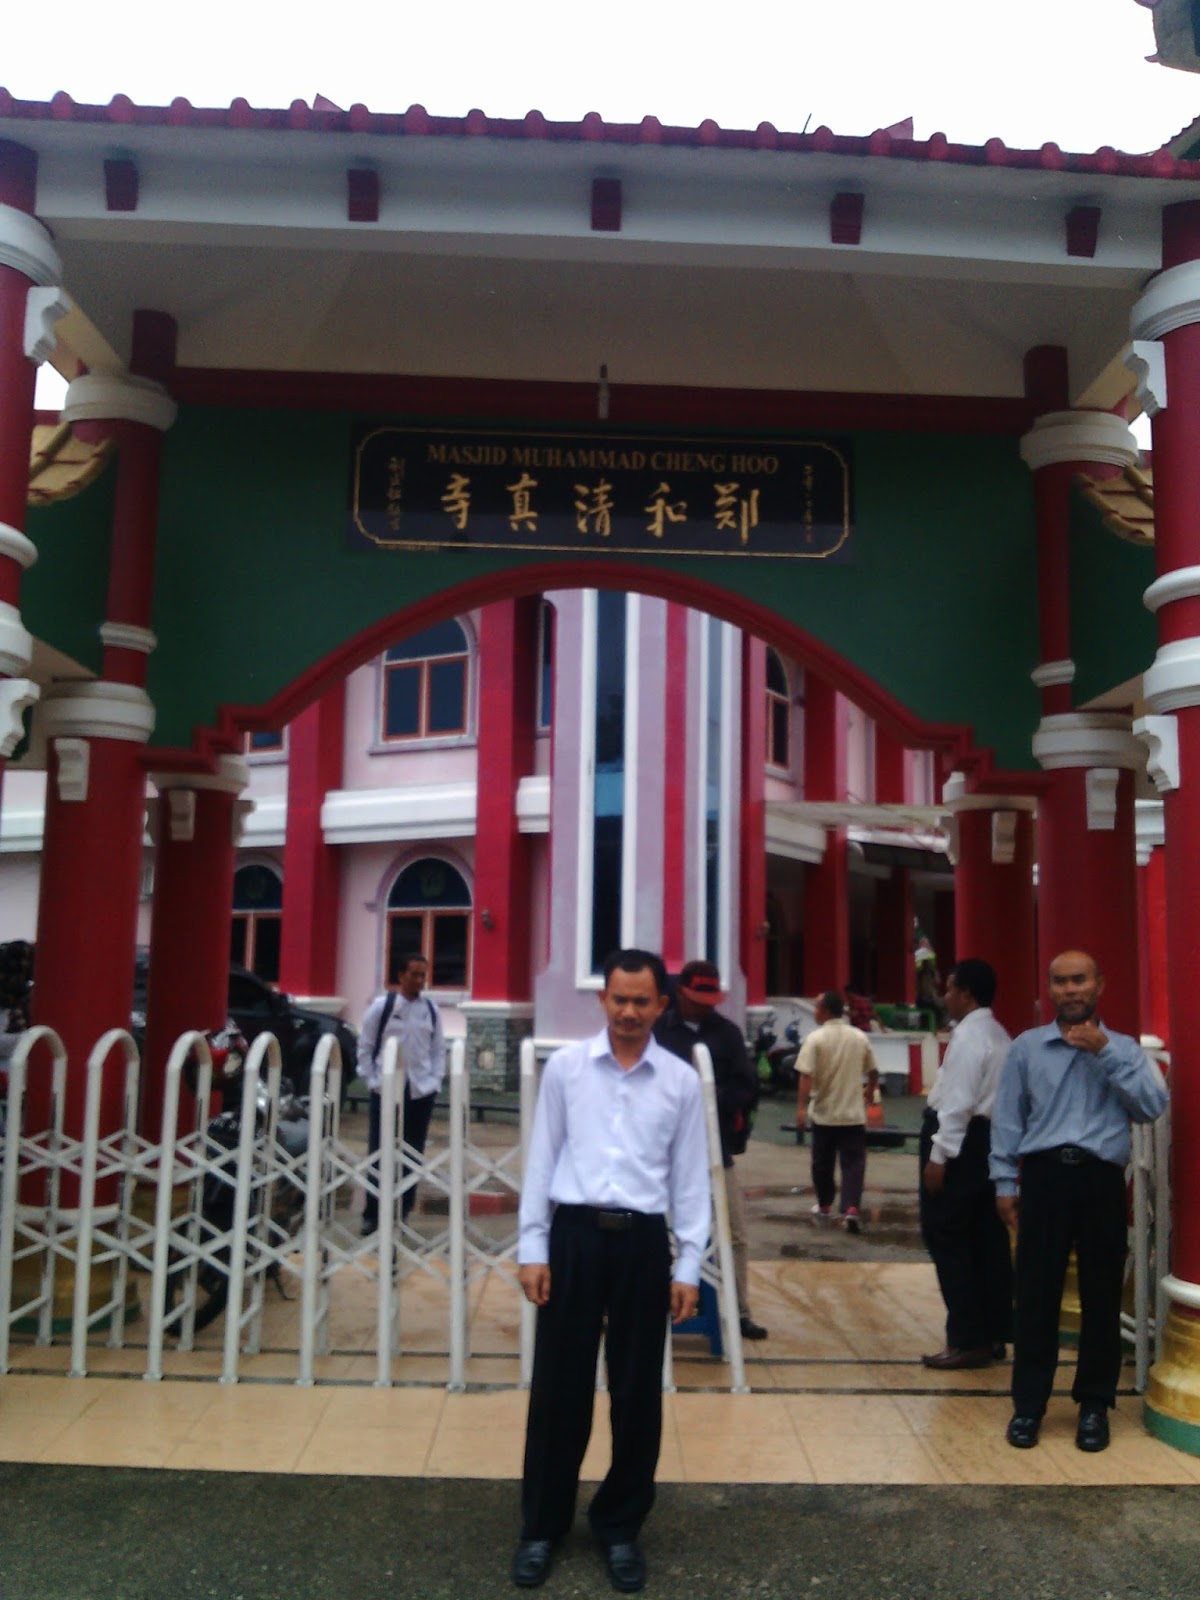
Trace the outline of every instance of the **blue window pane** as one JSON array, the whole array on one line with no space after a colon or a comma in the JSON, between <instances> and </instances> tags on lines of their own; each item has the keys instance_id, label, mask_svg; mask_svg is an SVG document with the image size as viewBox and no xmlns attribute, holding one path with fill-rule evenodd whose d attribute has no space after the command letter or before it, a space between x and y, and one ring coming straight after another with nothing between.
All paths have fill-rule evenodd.
<instances>
[{"instance_id":1,"label":"blue window pane","mask_svg":"<svg viewBox=\"0 0 1200 1600\"><path fill-rule=\"evenodd\" d=\"M786 696L788 692L787 678L779 656L774 650L768 650L766 658L766 681L768 689L778 694Z\"/></svg>"},{"instance_id":2,"label":"blue window pane","mask_svg":"<svg viewBox=\"0 0 1200 1600\"><path fill-rule=\"evenodd\" d=\"M429 667L429 688L427 734L459 733L465 728L466 661L461 658L456 660L432 662Z\"/></svg>"},{"instance_id":3,"label":"blue window pane","mask_svg":"<svg viewBox=\"0 0 1200 1600\"><path fill-rule=\"evenodd\" d=\"M397 878L389 894L388 907L396 909L422 909L426 907L470 907L471 901L469 890L461 875L450 864L435 858L423 858L407 866Z\"/></svg>"},{"instance_id":4,"label":"blue window pane","mask_svg":"<svg viewBox=\"0 0 1200 1600\"><path fill-rule=\"evenodd\" d=\"M276 983L279 979L282 923L281 916L255 918L254 956L253 971L266 982Z\"/></svg>"},{"instance_id":5,"label":"blue window pane","mask_svg":"<svg viewBox=\"0 0 1200 1600\"><path fill-rule=\"evenodd\" d=\"M235 910L245 912L271 910L280 910L282 906L282 880L266 866L250 865L237 870L234 876L233 893L233 906Z\"/></svg>"},{"instance_id":6,"label":"blue window pane","mask_svg":"<svg viewBox=\"0 0 1200 1600\"><path fill-rule=\"evenodd\" d=\"M385 680L384 736L391 738L416 736L420 731L420 667L395 667L387 670Z\"/></svg>"},{"instance_id":7,"label":"blue window pane","mask_svg":"<svg viewBox=\"0 0 1200 1600\"><path fill-rule=\"evenodd\" d=\"M385 661L413 661L429 657L466 654L468 649L466 636L460 624L452 618L412 635L388 649Z\"/></svg>"},{"instance_id":8,"label":"blue window pane","mask_svg":"<svg viewBox=\"0 0 1200 1600\"><path fill-rule=\"evenodd\" d=\"M419 914L411 916L394 916L389 919L389 937L386 980L389 985L395 985L411 957L423 955L422 945L423 917Z\"/></svg>"},{"instance_id":9,"label":"blue window pane","mask_svg":"<svg viewBox=\"0 0 1200 1600\"><path fill-rule=\"evenodd\" d=\"M250 752L273 751L282 751L284 742L282 732L274 731L256 731L249 734L249 748Z\"/></svg>"},{"instance_id":10,"label":"blue window pane","mask_svg":"<svg viewBox=\"0 0 1200 1600\"><path fill-rule=\"evenodd\" d=\"M553 707L553 636L554 613L552 607L544 601L540 608L541 624L541 642L538 722L539 728L548 728L552 725Z\"/></svg>"}]
</instances>

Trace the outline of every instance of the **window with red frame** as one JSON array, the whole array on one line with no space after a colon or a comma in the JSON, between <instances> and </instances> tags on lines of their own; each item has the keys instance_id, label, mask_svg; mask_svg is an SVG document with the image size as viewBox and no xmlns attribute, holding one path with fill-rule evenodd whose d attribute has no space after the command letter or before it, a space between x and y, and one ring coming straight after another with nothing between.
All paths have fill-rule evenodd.
<instances>
[{"instance_id":1,"label":"window with red frame","mask_svg":"<svg viewBox=\"0 0 1200 1600\"><path fill-rule=\"evenodd\" d=\"M766 758L769 765L785 769L789 766L790 752L790 695L787 674L781 659L775 650L768 648L766 656Z\"/></svg>"},{"instance_id":2,"label":"window with red frame","mask_svg":"<svg viewBox=\"0 0 1200 1600\"><path fill-rule=\"evenodd\" d=\"M386 742L449 737L467 732L469 650L465 633L460 623L452 619L429 628L391 647L384 655L381 718L381 737Z\"/></svg>"},{"instance_id":3,"label":"window with red frame","mask_svg":"<svg viewBox=\"0 0 1200 1600\"><path fill-rule=\"evenodd\" d=\"M395 985L410 958L420 955L429 963L429 988L467 990L470 986L470 953L471 892L461 874L448 863L437 858L423 858L410 864L398 875L387 900L386 984Z\"/></svg>"},{"instance_id":4,"label":"window with red frame","mask_svg":"<svg viewBox=\"0 0 1200 1600\"><path fill-rule=\"evenodd\" d=\"M230 952L231 961L247 968L266 981L272 983L278 982L280 966L282 891L282 878L267 865L253 864L238 869L234 875Z\"/></svg>"}]
</instances>

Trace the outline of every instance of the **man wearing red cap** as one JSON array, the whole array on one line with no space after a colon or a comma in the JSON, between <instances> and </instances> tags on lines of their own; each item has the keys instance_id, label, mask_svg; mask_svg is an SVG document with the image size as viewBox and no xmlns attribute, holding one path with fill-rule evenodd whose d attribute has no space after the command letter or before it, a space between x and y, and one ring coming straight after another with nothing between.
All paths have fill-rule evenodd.
<instances>
[{"instance_id":1,"label":"man wearing red cap","mask_svg":"<svg viewBox=\"0 0 1200 1600\"><path fill-rule=\"evenodd\" d=\"M690 1062L695 1044L704 1043L712 1057L742 1338L756 1341L767 1337L767 1330L751 1318L748 1297L748 1239L744 1196L732 1159L746 1150L750 1115L758 1099L758 1086L741 1029L715 1009L724 998L717 968L712 962L697 960L686 963L676 981L673 1001L654 1028L656 1040L674 1054Z\"/></svg>"}]
</instances>

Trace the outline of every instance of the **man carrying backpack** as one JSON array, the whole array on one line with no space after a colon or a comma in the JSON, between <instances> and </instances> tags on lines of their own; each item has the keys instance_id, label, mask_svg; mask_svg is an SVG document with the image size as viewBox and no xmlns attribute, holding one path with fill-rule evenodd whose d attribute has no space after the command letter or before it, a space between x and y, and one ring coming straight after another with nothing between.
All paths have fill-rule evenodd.
<instances>
[{"instance_id":1,"label":"man carrying backpack","mask_svg":"<svg viewBox=\"0 0 1200 1600\"><path fill-rule=\"evenodd\" d=\"M424 958L416 954L408 959L399 977L398 987L376 997L366 1009L359 1036L357 1071L370 1090L368 1130L368 1154L379 1151L381 1139L381 1066L383 1046L388 1038L398 1038L406 1081L403 1111L403 1143L423 1154L432 1112L445 1073L445 1045L440 1012L424 991L429 968ZM367 1237L378 1229L378 1195L368 1191L363 1213L362 1234ZM407 1219L415 1201L415 1183L402 1193L402 1217ZM405 1165L405 1176L412 1169Z\"/></svg>"},{"instance_id":2,"label":"man carrying backpack","mask_svg":"<svg viewBox=\"0 0 1200 1600\"><path fill-rule=\"evenodd\" d=\"M712 1059L742 1337L753 1341L767 1338L767 1330L752 1319L748 1299L748 1238L744 1197L732 1158L745 1152L753 1111L758 1101L758 1083L743 1034L736 1024L718 1013L716 1007L723 999L718 968L706 960L693 960L684 965L676 981L673 1000L653 1030L658 1043L689 1062L695 1045L702 1042L709 1050Z\"/></svg>"}]
</instances>

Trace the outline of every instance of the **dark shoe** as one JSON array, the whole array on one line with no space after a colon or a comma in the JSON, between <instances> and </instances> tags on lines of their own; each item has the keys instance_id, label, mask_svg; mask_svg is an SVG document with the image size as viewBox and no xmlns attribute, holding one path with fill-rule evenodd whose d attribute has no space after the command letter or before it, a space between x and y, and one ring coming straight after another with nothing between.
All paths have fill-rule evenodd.
<instances>
[{"instance_id":1,"label":"dark shoe","mask_svg":"<svg viewBox=\"0 0 1200 1600\"><path fill-rule=\"evenodd\" d=\"M991 1347L987 1346L966 1350L948 1346L938 1352L922 1356L921 1361L925 1367L937 1370L957 1370L983 1368L991 1365L994 1358Z\"/></svg>"},{"instance_id":2,"label":"dark shoe","mask_svg":"<svg viewBox=\"0 0 1200 1600\"><path fill-rule=\"evenodd\" d=\"M1026 1415L1014 1415L1008 1425L1006 1433L1007 1442L1013 1447L1021 1449L1029 1449L1037 1446L1040 1427L1040 1418Z\"/></svg>"},{"instance_id":3,"label":"dark shoe","mask_svg":"<svg viewBox=\"0 0 1200 1600\"><path fill-rule=\"evenodd\" d=\"M1001 1341L994 1341L991 1347L991 1352L992 1356L995 1361L1005 1361L1007 1358L1007 1347L1005 1343Z\"/></svg>"},{"instance_id":4,"label":"dark shoe","mask_svg":"<svg viewBox=\"0 0 1200 1600\"><path fill-rule=\"evenodd\" d=\"M646 1575L644 1557L635 1542L612 1544L606 1547L606 1567L612 1587L619 1592L626 1593L638 1592L644 1588Z\"/></svg>"},{"instance_id":5,"label":"dark shoe","mask_svg":"<svg viewBox=\"0 0 1200 1600\"><path fill-rule=\"evenodd\" d=\"M369 1237L375 1234L378 1230L378 1226L377 1221L364 1217L361 1226L361 1237Z\"/></svg>"},{"instance_id":6,"label":"dark shoe","mask_svg":"<svg viewBox=\"0 0 1200 1600\"><path fill-rule=\"evenodd\" d=\"M742 1339L756 1341L766 1339L768 1335L768 1330L756 1323L747 1315L742 1315L740 1319L740 1328Z\"/></svg>"},{"instance_id":7,"label":"dark shoe","mask_svg":"<svg viewBox=\"0 0 1200 1600\"><path fill-rule=\"evenodd\" d=\"M1110 1440L1110 1432L1107 1414L1107 1408L1096 1405L1082 1404L1080 1409L1075 1441L1077 1448L1085 1452L1094 1453L1102 1451L1108 1447Z\"/></svg>"},{"instance_id":8,"label":"dark shoe","mask_svg":"<svg viewBox=\"0 0 1200 1600\"><path fill-rule=\"evenodd\" d=\"M537 1587L544 1582L550 1570L552 1546L550 1540L521 1540L518 1544L512 1560L511 1575L513 1583L520 1587Z\"/></svg>"},{"instance_id":9,"label":"dark shoe","mask_svg":"<svg viewBox=\"0 0 1200 1600\"><path fill-rule=\"evenodd\" d=\"M843 1214L841 1220L845 1231L852 1234L859 1234L862 1228L861 1219L857 1208L851 1206Z\"/></svg>"}]
</instances>

